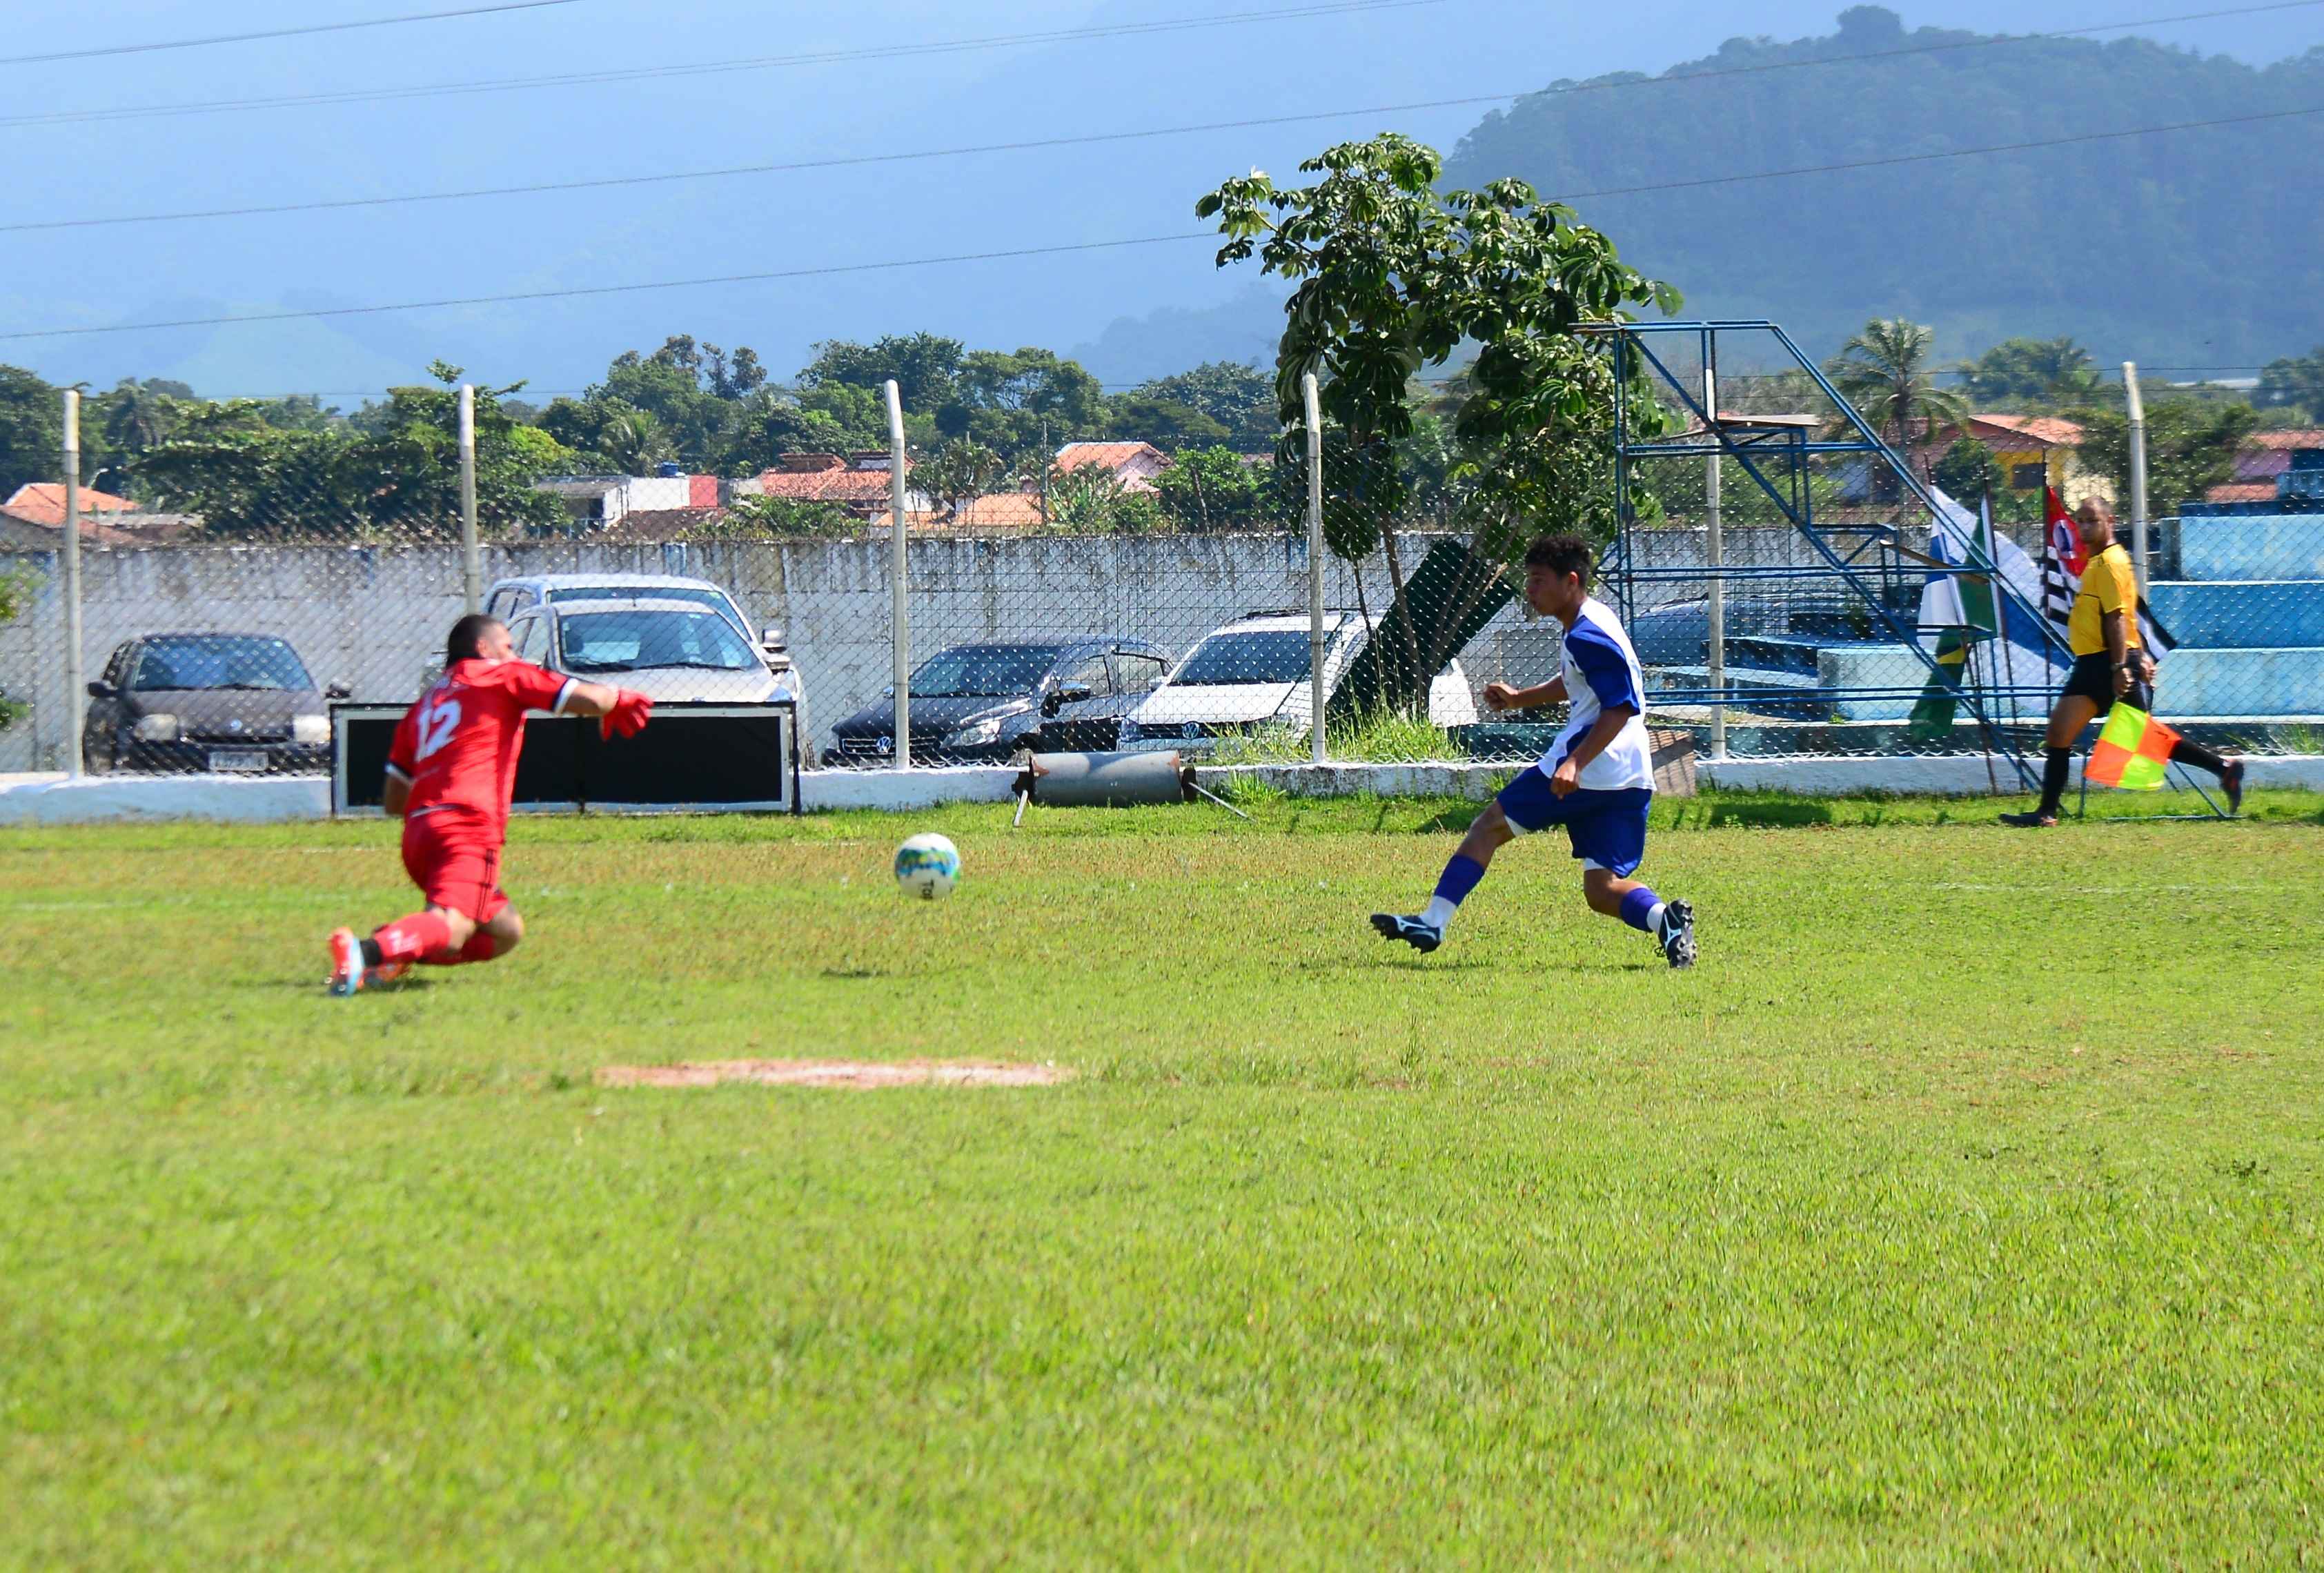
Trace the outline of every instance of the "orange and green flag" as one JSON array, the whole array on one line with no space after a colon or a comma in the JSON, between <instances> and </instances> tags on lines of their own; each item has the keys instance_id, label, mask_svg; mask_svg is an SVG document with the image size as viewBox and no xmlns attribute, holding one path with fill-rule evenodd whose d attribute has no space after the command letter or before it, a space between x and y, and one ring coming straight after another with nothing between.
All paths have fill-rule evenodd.
<instances>
[{"instance_id":1,"label":"orange and green flag","mask_svg":"<svg viewBox=\"0 0 2324 1573\"><path fill-rule=\"evenodd\" d=\"M2119 701L2113 707L2085 768L2086 780L2118 789L2145 791L2159 789L2165 784L2165 773L2172 750L2181 734L2147 713Z\"/></svg>"}]
</instances>

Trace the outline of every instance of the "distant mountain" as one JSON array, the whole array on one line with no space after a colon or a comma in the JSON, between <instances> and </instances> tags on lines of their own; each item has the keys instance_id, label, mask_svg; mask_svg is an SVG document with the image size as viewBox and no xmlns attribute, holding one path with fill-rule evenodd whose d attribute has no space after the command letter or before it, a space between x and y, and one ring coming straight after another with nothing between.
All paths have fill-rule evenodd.
<instances>
[{"instance_id":1,"label":"distant mountain","mask_svg":"<svg viewBox=\"0 0 2324 1573\"><path fill-rule=\"evenodd\" d=\"M1687 316L1773 317L1813 353L1826 353L1870 316L1905 315L1937 327L1946 351L1964 354L2011 335L2075 335L2104 363L2130 357L2158 365L2249 365L2324 341L2324 203L2299 172L2324 164L2324 112L2267 121L1767 180L1579 198L1582 216L1613 236L1628 260L1687 291ZM1560 84L1487 117L1459 143L1447 172L1455 186L1516 174L1551 197L2291 111L2324 111L2324 49L2263 69L2135 39L2006 41L1926 27L1908 33L1894 13L1866 5L1843 13L1836 34L1786 42L1741 39L1651 79L1624 76ZM1970 45L1840 63L1835 57Z\"/></svg>"}]
</instances>

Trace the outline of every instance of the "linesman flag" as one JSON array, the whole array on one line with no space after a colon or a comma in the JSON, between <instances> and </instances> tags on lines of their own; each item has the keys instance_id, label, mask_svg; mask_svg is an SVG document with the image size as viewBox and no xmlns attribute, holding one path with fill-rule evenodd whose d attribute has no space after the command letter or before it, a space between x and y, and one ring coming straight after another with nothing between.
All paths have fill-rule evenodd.
<instances>
[{"instance_id":1,"label":"linesman flag","mask_svg":"<svg viewBox=\"0 0 2324 1573\"><path fill-rule=\"evenodd\" d=\"M2055 488L2045 488L2045 532L2042 570L2042 609L2045 619L2055 630L2061 645L2065 639L2072 603L2089 557L2080 539L2076 526ZM2177 640L2142 599L2139 610L2140 639L2148 655L2158 662L2177 646Z\"/></svg>"},{"instance_id":2,"label":"linesman flag","mask_svg":"<svg viewBox=\"0 0 2324 1573\"><path fill-rule=\"evenodd\" d=\"M2085 765L2085 779L2122 790L2150 791L2163 787L2172 750L2180 741L2180 734L2149 714L2120 701L2112 707L2101 733Z\"/></svg>"}]
</instances>

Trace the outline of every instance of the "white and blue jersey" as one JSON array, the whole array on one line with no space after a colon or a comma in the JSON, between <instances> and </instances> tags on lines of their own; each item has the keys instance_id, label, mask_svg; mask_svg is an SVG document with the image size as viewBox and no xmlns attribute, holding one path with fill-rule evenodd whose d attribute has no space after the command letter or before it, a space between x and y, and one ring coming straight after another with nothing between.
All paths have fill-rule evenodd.
<instances>
[{"instance_id":1,"label":"white and blue jersey","mask_svg":"<svg viewBox=\"0 0 2324 1573\"><path fill-rule=\"evenodd\" d=\"M1585 791L1651 790L1653 780L1649 744L1643 718L1644 681L1638 661L1624 630L1611 610L1594 598L1586 598L1574 625L1565 632L1563 642L1563 679L1571 709L1568 724L1538 764L1545 775L1551 773L1597 722L1605 708L1627 704L1632 713L1617 737L1581 770L1577 786Z\"/></svg>"},{"instance_id":2,"label":"white and blue jersey","mask_svg":"<svg viewBox=\"0 0 2324 1573\"><path fill-rule=\"evenodd\" d=\"M1563 640L1563 679L1571 709L1568 723L1540 760L1512 781L1497 800L1512 828L1522 833L1561 823L1567 828L1575 858L1625 878L1640 866L1654 781L1650 749L1643 717L1644 680L1637 657L1618 619L1605 604L1589 597ZM1608 709L1627 705L1631 712L1615 738L1579 771L1577 789L1561 799L1550 789L1550 777Z\"/></svg>"}]
</instances>

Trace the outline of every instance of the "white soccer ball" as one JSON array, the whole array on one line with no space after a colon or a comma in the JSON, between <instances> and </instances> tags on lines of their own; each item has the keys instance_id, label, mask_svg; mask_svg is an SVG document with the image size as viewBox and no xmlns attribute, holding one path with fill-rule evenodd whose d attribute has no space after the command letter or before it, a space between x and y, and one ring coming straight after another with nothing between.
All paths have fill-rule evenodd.
<instances>
[{"instance_id":1,"label":"white soccer ball","mask_svg":"<svg viewBox=\"0 0 2324 1573\"><path fill-rule=\"evenodd\" d=\"M906 896L932 901L949 896L960 876L961 863L957 849L948 838L931 832L910 836L898 849L894 861L894 874L899 888Z\"/></svg>"}]
</instances>

